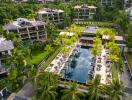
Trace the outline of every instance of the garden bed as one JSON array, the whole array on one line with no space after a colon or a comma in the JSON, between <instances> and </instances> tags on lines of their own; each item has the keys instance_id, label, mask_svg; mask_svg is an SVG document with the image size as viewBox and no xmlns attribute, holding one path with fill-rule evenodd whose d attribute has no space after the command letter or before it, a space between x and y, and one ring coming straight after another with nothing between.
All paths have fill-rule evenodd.
<instances>
[{"instance_id":1,"label":"garden bed","mask_svg":"<svg viewBox=\"0 0 132 100\"><path fill-rule=\"evenodd\" d=\"M115 80L119 79L118 76L118 72L115 65L113 63L112 68L112 80L114 80L115 78Z\"/></svg>"},{"instance_id":2,"label":"garden bed","mask_svg":"<svg viewBox=\"0 0 132 100\"><path fill-rule=\"evenodd\" d=\"M76 21L75 24L80 25L90 26L94 26L107 27L112 27L116 24L109 22L99 22L85 21Z\"/></svg>"}]
</instances>

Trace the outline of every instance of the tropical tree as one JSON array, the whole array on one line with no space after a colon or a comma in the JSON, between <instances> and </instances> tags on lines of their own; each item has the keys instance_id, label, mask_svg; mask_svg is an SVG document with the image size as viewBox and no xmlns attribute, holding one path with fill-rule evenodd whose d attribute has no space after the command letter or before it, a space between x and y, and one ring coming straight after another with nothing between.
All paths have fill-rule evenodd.
<instances>
[{"instance_id":1,"label":"tropical tree","mask_svg":"<svg viewBox=\"0 0 132 100\"><path fill-rule=\"evenodd\" d=\"M57 39L56 37L54 41L53 39L53 43L55 46L59 46L61 42L59 37L57 37Z\"/></svg>"},{"instance_id":2,"label":"tropical tree","mask_svg":"<svg viewBox=\"0 0 132 100\"><path fill-rule=\"evenodd\" d=\"M84 96L84 94L82 92L78 91L78 87L79 85L78 84L73 82L73 83L70 84L69 88L65 89L62 90L63 96L62 95L61 100L80 100L80 96Z\"/></svg>"},{"instance_id":3,"label":"tropical tree","mask_svg":"<svg viewBox=\"0 0 132 100\"><path fill-rule=\"evenodd\" d=\"M62 53L65 55L67 55L69 51L66 45L64 45L64 47L62 49Z\"/></svg>"},{"instance_id":4,"label":"tropical tree","mask_svg":"<svg viewBox=\"0 0 132 100\"><path fill-rule=\"evenodd\" d=\"M100 38L98 37L94 37L93 44L92 53L95 57L100 54L102 49L101 50L102 46L102 42Z\"/></svg>"},{"instance_id":5,"label":"tropical tree","mask_svg":"<svg viewBox=\"0 0 132 100\"><path fill-rule=\"evenodd\" d=\"M106 92L106 90L103 84L100 83L101 79L101 76L100 75L96 75L94 79L87 83L89 84L87 86L88 90L88 95L90 99L91 100L100 100L100 98L104 96Z\"/></svg>"},{"instance_id":6,"label":"tropical tree","mask_svg":"<svg viewBox=\"0 0 132 100\"><path fill-rule=\"evenodd\" d=\"M126 41L126 44L128 48L132 48L132 27L131 29L132 25L132 24L130 25L129 26L127 31L127 35L128 37Z\"/></svg>"},{"instance_id":7,"label":"tropical tree","mask_svg":"<svg viewBox=\"0 0 132 100\"><path fill-rule=\"evenodd\" d=\"M40 100L55 100L57 94L56 91L57 86L58 82L59 75L58 77L58 75L51 72L46 72L43 74L38 74L35 80L37 80L34 82L36 82L35 84L36 86L35 85L37 93L36 95L36 98Z\"/></svg>"},{"instance_id":8,"label":"tropical tree","mask_svg":"<svg viewBox=\"0 0 132 100\"><path fill-rule=\"evenodd\" d=\"M56 99L56 95L57 95L55 86L51 86L47 84L46 84L42 83L45 82L45 80L40 81L43 82L40 84L39 85L37 88L37 97L36 95L37 99L42 100L55 100Z\"/></svg>"},{"instance_id":9,"label":"tropical tree","mask_svg":"<svg viewBox=\"0 0 132 100\"><path fill-rule=\"evenodd\" d=\"M129 19L130 17L130 16L127 12L123 11L119 11L115 17L114 20L115 23L119 24L121 29L124 35L125 33L126 35L126 32L130 23Z\"/></svg>"},{"instance_id":10,"label":"tropical tree","mask_svg":"<svg viewBox=\"0 0 132 100\"><path fill-rule=\"evenodd\" d=\"M127 97L126 93L125 93L122 91L124 88L123 82L121 82L117 79L118 80L113 80L111 84L110 85L109 84L107 88L109 92L110 98L112 100L121 100L122 97Z\"/></svg>"},{"instance_id":11,"label":"tropical tree","mask_svg":"<svg viewBox=\"0 0 132 100\"><path fill-rule=\"evenodd\" d=\"M109 53L109 59L114 62L118 62L120 54L120 49L114 42L110 42L106 44L106 46L109 50L110 55Z\"/></svg>"},{"instance_id":12,"label":"tropical tree","mask_svg":"<svg viewBox=\"0 0 132 100\"><path fill-rule=\"evenodd\" d=\"M45 49L44 47L45 51L52 53L51 52L53 51L53 47L52 49L51 45L46 45Z\"/></svg>"}]
</instances>

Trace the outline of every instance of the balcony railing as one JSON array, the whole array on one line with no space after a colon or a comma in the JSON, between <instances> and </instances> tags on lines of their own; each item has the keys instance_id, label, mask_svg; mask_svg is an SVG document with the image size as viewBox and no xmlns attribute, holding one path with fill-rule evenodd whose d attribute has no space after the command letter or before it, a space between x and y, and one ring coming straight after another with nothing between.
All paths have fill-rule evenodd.
<instances>
[{"instance_id":1,"label":"balcony railing","mask_svg":"<svg viewBox=\"0 0 132 100\"><path fill-rule=\"evenodd\" d=\"M26 30L19 30L19 33L28 33L28 31Z\"/></svg>"}]
</instances>

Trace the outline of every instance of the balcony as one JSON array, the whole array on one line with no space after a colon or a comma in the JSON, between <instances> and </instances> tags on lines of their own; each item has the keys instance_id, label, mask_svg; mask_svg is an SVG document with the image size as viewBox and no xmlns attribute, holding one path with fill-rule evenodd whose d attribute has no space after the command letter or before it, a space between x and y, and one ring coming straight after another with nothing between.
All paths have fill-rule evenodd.
<instances>
[{"instance_id":1,"label":"balcony","mask_svg":"<svg viewBox=\"0 0 132 100\"><path fill-rule=\"evenodd\" d=\"M47 14L42 14L42 17L45 18L47 17Z\"/></svg>"},{"instance_id":2,"label":"balcony","mask_svg":"<svg viewBox=\"0 0 132 100\"><path fill-rule=\"evenodd\" d=\"M16 34L19 32L16 30L9 30L9 32L12 32Z\"/></svg>"},{"instance_id":3,"label":"balcony","mask_svg":"<svg viewBox=\"0 0 132 100\"><path fill-rule=\"evenodd\" d=\"M19 29L19 33L28 33L27 29L25 28L23 29Z\"/></svg>"},{"instance_id":4,"label":"balcony","mask_svg":"<svg viewBox=\"0 0 132 100\"><path fill-rule=\"evenodd\" d=\"M3 75L5 72L6 74L6 69L1 67L0 68L0 78L2 74Z\"/></svg>"},{"instance_id":5,"label":"balcony","mask_svg":"<svg viewBox=\"0 0 132 100\"><path fill-rule=\"evenodd\" d=\"M45 33L46 32L42 31L37 33L39 34L37 35L41 36L45 34Z\"/></svg>"},{"instance_id":6,"label":"balcony","mask_svg":"<svg viewBox=\"0 0 132 100\"><path fill-rule=\"evenodd\" d=\"M53 14L54 16L58 16L58 14Z\"/></svg>"},{"instance_id":7,"label":"balcony","mask_svg":"<svg viewBox=\"0 0 132 100\"><path fill-rule=\"evenodd\" d=\"M37 33L30 33L30 36L33 37L37 37Z\"/></svg>"},{"instance_id":8,"label":"balcony","mask_svg":"<svg viewBox=\"0 0 132 100\"><path fill-rule=\"evenodd\" d=\"M38 26L38 30L44 30L44 26L42 25L40 26Z\"/></svg>"},{"instance_id":9,"label":"balcony","mask_svg":"<svg viewBox=\"0 0 132 100\"><path fill-rule=\"evenodd\" d=\"M32 41L36 41L37 39L37 37L31 37L31 39Z\"/></svg>"},{"instance_id":10,"label":"balcony","mask_svg":"<svg viewBox=\"0 0 132 100\"><path fill-rule=\"evenodd\" d=\"M6 59L9 55L8 54L4 55L1 55L0 53L0 60Z\"/></svg>"},{"instance_id":11,"label":"balcony","mask_svg":"<svg viewBox=\"0 0 132 100\"><path fill-rule=\"evenodd\" d=\"M28 34L21 34L21 37L22 39L29 38Z\"/></svg>"},{"instance_id":12,"label":"balcony","mask_svg":"<svg viewBox=\"0 0 132 100\"><path fill-rule=\"evenodd\" d=\"M47 39L46 35L45 34L41 36L39 36L39 39Z\"/></svg>"},{"instance_id":13,"label":"balcony","mask_svg":"<svg viewBox=\"0 0 132 100\"><path fill-rule=\"evenodd\" d=\"M29 32L33 32L36 31L36 27L30 27L28 28Z\"/></svg>"}]
</instances>

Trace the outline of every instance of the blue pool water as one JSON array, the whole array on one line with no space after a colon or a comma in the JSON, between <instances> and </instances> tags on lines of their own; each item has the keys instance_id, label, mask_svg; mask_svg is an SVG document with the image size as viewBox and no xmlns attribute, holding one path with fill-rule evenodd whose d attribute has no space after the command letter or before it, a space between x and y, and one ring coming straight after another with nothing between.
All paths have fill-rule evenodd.
<instances>
[{"instance_id":1,"label":"blue pool water","mask_svg":"<svg viewBox=\"0 0 132 100\"><path fill-rule=\"evenodd\" d=\"M90 50L90 49L80 47L77 49L79 52L80 53L75 53L78 55L71 56L69 59L69 60L66 65L67 68L66 68L62 70L62 74L64 75L64 79L65 78L79 82L84 83L88 80L92 79L91 78L91 75L88 73L92 71L93 67L91 65L92 60L92 56Z\"/></svg>"}]
</instances>

